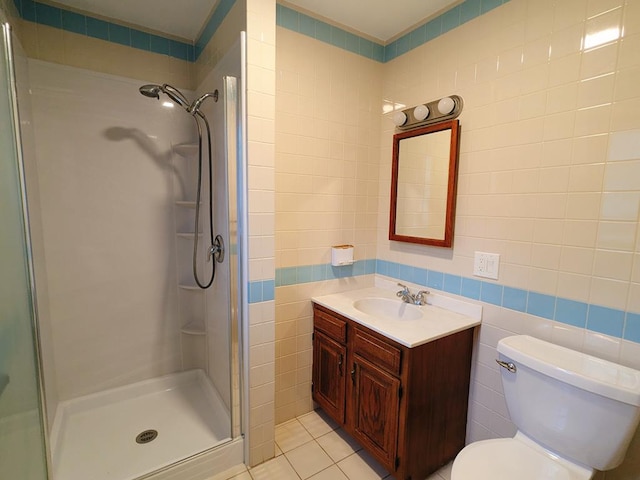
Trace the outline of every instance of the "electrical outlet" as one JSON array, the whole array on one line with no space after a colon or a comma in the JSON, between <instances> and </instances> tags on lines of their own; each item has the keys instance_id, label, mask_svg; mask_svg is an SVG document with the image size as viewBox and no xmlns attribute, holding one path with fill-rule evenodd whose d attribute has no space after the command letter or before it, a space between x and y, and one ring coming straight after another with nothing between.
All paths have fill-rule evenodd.
<instances>
[{"instance_id":1,"label":"electrical outlet","mask_svg":"<svg viewBox=\"0 0 640 480\"><path fill-rule=\"evenodd\" d=\"M474 259L474 265L473 274L476 276L498 280L499 263L500 255L491 253L481 252L475 252Z\"/></svg>"}]
</instances>

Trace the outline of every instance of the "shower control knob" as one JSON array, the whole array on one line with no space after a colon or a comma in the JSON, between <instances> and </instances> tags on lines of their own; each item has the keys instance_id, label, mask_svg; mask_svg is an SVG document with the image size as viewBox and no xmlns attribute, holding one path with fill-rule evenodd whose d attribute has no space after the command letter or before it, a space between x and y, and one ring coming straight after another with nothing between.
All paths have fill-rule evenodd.
<instances>
[{"instance_id":1,"label":"shower control knob","mask_svg":"<svg viewBox=\"0 0 640 480\"><path fill-rule=\"evenodd\" d=\"M207 261L210 261L212 256L218 263L222 263L224 260L224 243L223 239L221 235L217 235L214 240L214 244L209 247L207 258Z\"/></svg>"}]
</instances>

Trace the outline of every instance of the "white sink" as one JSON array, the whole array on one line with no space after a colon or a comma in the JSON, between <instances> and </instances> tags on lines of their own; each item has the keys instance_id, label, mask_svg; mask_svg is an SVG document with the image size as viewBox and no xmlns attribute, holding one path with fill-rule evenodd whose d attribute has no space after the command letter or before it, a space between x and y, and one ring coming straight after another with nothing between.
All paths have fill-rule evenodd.
<instances>
[{"instance_id":1,"label":"white sink","mask_svg":"<svg viewBox=\"0 0 640 480\"><path fill-rule=\"evenodd\" d=\"M422 318L423 314L420 307L397 300L379 297L366 297L353 302L354 308L366 314L387 319L398 320L416 320Z\"/></svg>"}]
</instances>

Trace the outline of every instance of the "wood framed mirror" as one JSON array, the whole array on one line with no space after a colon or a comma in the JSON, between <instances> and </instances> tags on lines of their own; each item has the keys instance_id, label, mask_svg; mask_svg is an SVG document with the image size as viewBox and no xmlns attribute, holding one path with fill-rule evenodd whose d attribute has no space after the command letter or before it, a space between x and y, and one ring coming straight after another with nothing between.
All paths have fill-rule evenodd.
<instances>
[{"instance_id":1,"label":"wood framed mirror","mask_svg":"<svg viewBox=\"0 0 640 480\"><path fill-rule=\"evenodd\" d=\"M392 178L391 187L389 240L451 248L453 240L459 142L459 120L451 120L395 134L393 138Z\"/></svg>"}]
</instances>

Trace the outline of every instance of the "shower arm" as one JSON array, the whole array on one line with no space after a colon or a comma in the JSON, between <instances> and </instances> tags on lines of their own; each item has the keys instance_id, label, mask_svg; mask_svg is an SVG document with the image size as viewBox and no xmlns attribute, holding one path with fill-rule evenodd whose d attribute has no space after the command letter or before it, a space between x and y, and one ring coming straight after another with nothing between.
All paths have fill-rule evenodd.
<instances>
[{"instance_id":1,"label":"shower arm","mask_svg":"<svg viewBox=\"0 0 640 480\"><path fill-rule=\"evenodd\" d=\"M218 91L216 90L212 93L208 92L204 94L193 102L190 107L187 108L187 111L193 115L197 114L204 119L204 117L200 111L200 108L203 102L208 98L213 98L217 103L218 97Z\"/></svg>"}]
</instances>

